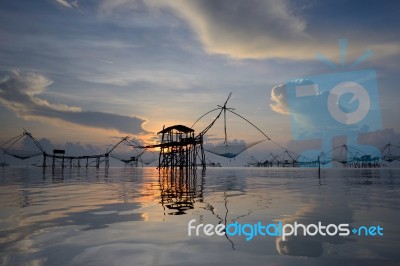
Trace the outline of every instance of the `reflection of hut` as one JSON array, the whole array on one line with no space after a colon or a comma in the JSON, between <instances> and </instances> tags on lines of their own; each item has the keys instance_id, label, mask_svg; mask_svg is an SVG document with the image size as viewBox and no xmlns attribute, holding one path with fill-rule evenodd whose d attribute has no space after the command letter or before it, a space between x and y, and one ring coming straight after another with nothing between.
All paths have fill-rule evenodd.
<instances>
[{"instance_id":1,"label":"reflection of hut","mask_svg":"<svg viewBox=\"0 0 400 266\"><path fill-rule=\"evenodd\" d=\"M206 167L205 160L202 135L195 137L193 129L182 125L177 125L165 128L157 134L162 134L161 139L161 143L152 147L160 147L159 164L159 168L172 168L197 167L197 157L200 157L200 163L204 169Z\"/></svg>"},{"instance_id":2,"label":"reflection of hut","mask_svg":"<svg viewBox=\"0 0 400 266\"><path fill-rule=\"evenodd\" d=\"M174 215L181 215L186 213L186 211L194 208L194 204L196 200L202 201L202 181L199 185L197 182L196 170L192 171L188 170L184 171L180 170L167 170L165 171L161 171L159 179L161 199L161 203L164 209L166 208L171 211L167 214Z\"/></svg>"}]
</instances>

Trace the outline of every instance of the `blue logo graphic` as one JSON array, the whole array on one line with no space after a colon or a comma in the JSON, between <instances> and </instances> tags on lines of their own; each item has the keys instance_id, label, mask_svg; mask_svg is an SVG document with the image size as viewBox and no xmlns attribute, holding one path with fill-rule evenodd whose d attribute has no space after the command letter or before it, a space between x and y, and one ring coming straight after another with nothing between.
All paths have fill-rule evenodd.
<instances>
[{"instance_id":1,"label":"blue logo graphic","mask_svg":"<svg viewBox=\"0 0 400 266\"><path fill-rule=\"evenodd\" d=\"M291 119L291 123L292 135L294 140L310 140L321 139L321 145L319 150L310 150L303 153L304 157L314 158L319 155L326 153L332 150L332 141L334 137L347 136L347 145L356 148L366 154L379 154L379 150L375 147L368 145L360 145L357 140L360 133L364 133L376 131L382 129L376 78L376 73L373 69L359 70L350 70L371 56L372 52L368 50L362 55L350 66L348 71L342 71L345 67L347 42L346 40L339 40L341 55L342 70L336 72L322 75L299 78L286 82L286 89L288 97L288 102ZM317 58L330 67L334 69L338 68L335 64L322 55L318 53ZM328 157L326 161L331 161Z\"/></svg>"}]
</instances>

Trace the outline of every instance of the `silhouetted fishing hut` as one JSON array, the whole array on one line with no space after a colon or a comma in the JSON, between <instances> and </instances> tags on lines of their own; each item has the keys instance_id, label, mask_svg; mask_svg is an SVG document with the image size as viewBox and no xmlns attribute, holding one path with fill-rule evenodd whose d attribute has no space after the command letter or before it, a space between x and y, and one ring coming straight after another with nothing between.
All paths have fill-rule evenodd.
<instances>
[{"instance_id":1,"label":"silhouetted fishing hut","mask_svg":"<svg viewBox=\"0 0 400 266\"><path fill-rule=\"evenodd\" d=\"M197 158L201 159L199 163L204 169L206 166L205 157L203 147L203 140L202 135L195 136L193 129L182 125L175 125L170 127L165 128L157 134L161 134L161 143L153 146L154 147L160 147L159 160L159 168L178 168L197 167Z\"/></svg>"}]
</instances>

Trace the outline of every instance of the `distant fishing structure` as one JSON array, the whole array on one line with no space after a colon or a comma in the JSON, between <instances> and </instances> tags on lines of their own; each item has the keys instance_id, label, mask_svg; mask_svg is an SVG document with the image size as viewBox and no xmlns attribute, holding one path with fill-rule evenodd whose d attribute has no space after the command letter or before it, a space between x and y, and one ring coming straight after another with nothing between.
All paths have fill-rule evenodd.
<instances>
[{"instance_id":1,"label":"distant fishing structure","mask_svg":"<svg viewBox=\"0 0 400 266\"><path fill-rule=\"evenodd\" d=\"M308 158L286 150L280 154L269 153L263 160L258 160L252 155L247 161L247 166L258 167L320 167L332 162L337 163L346 168L378 168L382 166L384 162L390 163L396 161L400 161L400 147L389 143L379 148L379 152L372 154L367 154L355 147L345 144L340 145L327 152L322 152L312 159Z\"/></svg>"},{"instance_id":2,"label":"distant fishing structure","mask_svg":"<svg viewBox=\"0 0 400 266\"><path fill-rule=\"evenodd\" d=\"M239 154L245 150L265 140L258 141L247 145L243 144L235 145L228 144L227 136L226 113L229 112L241 118L258 130L266 139L271 140L267 135L251 122L242 116L233 111L233 108L228 108L227 104L232 94L230 93L224 104L223 104L199 117L190 128L183 125L176 125L165 128L165 127L157 134L161 134L161 142L158 144L146 146L142 148L160 148L158 168L195 168L200 165L204 170L207 165L204 150L227 158L234 158ZM224 118L224 129L225 139L224 144L210 148L205 149L203 146L204 137L207 133L221 116L222 114ZM209 125L196 135L193 128L197 122L207 115L218 110L217 115Z\"/></svg>"},{"instance_id":3,"label":"distant fishing structure","mask_svg":"<svg viewBox=\"0 0 400 266\"><path fill-rule=\"evenodd\" d=\"M213 109L207 112L201 116L196 120L192 126L192 128L204 117L212 112L219 111L218 115L215 118L200 134L204 136L207 132L215 123L220 117L223 113L224 133L224 140L223 144L211 147L204 149L208 152L224 157L231 159L234 158L244 151L266 140L272 141L263 131L254 124L244 117L234 111L236 109L230 108L226 106L232 94L231 92L223 105L218 105L218 108ZM227 111L243 120L249 124L262 134L265 138L265 139L247 144L245 143L228 143L227 126ZM277 146L281 147L278 143Z\"/></svg>"},{"instance_id":4,"label":"distant fishing structure","mask_svg":"<svg viewBox=\"0 0 400 266\"><path fill-rule=\"evenodd\" d=\"M126 166L137 166L143 154L146 150L159 149L158 164L158 169L167 168L195 168L199 166L205 169L207 165L205 154L206 151L228 158L233 158L245 150L265 140L258 141L247 145L242 143L236 144L228 144L227 136L226 113L229 112L241 118L258 130L266 139L271 140L265 133L247 119L235 112L233 108L228 108L227 104L232 94L230 93L224 104L215 109L209 111L196 120L192 127L188 127L183 125L176 125L163 128L158 134L160 137L160 143L151 145L141 145L136 143L128 137L124 137L110 149L104 153L92 155L76 156L72 156L66 155L66 150L60 149L54 149L52 153L48 153L32 135L32 134L24 130L22 134L9 140L1 146L4 156L4 160L3 164L5 165L5 154L18 159L23 160L42 155L43 159L40 166L44 168L49 167L55 168L76 167L94 167L98 168L102 167L109 168L109 157L123 161ZM224 118L224 125L225 141L223 145L205 149L203 146L204 137L222 115ZM127 158L122 158L113 152L122 142L134 148L143 150L135 156L131 156ZM202 130L196 135L193 127L201 118L217 110L218 113L211 123ZM14 149L15 144L25 137L31 140L36 148L34 151L27 151Z\"/></svg>"},{"instance_id":5,"label":"distant fishing structure","mask_svg":"<svg viewBox=\"0 0 400 266\"><path fill-rule=\"evenodd\" d=\"M50 167L54 170L55 168L90 167L101 168L99 167L109 168L109 157L122 161L125 166L137 167L139 163L150 164L158 159L151 150L159 149L158 164L158 169L187 169L200 167L204 169L208 166L221 166L210 161L206 162L205 151L220 156L231 159L253 146L267 140L276 145L283 152L275 154L270 153L264 159L259 161L254 157L250 157L247 162L247 166L260 167L320 167L332 162L337 162L346 167L359 168L370 167L381 167L381 161L391 162L400 160L400 147L389 143L381 148L379 154L366 154L354 147L344 144L334 148L330 151L321 153L315 158L311 159L288 150L274 141L259 128L247 119L234 111L235 109L226 106L232 94L230 93L224 104L207 112L198 118L191 127L176 125L165 127L157 133L160 137L160 143L151 145L142 145L136 142L133 138L128 136L122 138L104 153L87 155L71 156L63 149L53 149L52 153L47 152L38 141L29 132L24 129L22 134L10 139L0 146L3 153L3 161L0 166L9 166L6 162L6 155L11 156L20 160L24 160L39 156L43 157L41 164L37 163L36 166L45 168ZM263 136L262 140L249 143L229 143L227 135L227 112L233 114L246 122L256 129ZM221 116L223 116L224 130L224 144L203 147L204 138L207 133ZM217 112L215 119L196 135L193 128L202 118L213 112ZM25 138L29 139L35 149L21 150L14 147ZM124 145L135 151L135 155L130 154L120 155L115 151L118 147ZM147 160L143 159L146 154L152 155Z\"/></svg>"},{"instance_id":6,"label":"distant fishing structure","mask_svg":"<svg viewBox=\"0 0 400 266\"><path fill-rule=\"evenodd\" d=\"M118 156L113 154L114 150L123 143L133 146L138 144L130 142L130 137L124 137L105 153L92 155L70 156L66 154L66 150L62 149L53 149L53 153L48 153L36 139L29 132L24 129L21 135L19 135L9 140L2 145L0 145L4 155L3 160L3 165L5 165L5 154L21 160L25 160L42 155L43 159L41 165L36 165L44 168L48 167L55 168L62 168L83 167L87 168L90 167L101 168L99 167L109 168L109 158L111 157L121 161L126 165L130 164L136 166L140 160L140 156L143 154L144 150L137 156L132 156L126 159L119 158ZM14 145L24 139L25 137L32 142L36 148L35 150L19 150L14 148Z\"/></svg>"}]
</instances>

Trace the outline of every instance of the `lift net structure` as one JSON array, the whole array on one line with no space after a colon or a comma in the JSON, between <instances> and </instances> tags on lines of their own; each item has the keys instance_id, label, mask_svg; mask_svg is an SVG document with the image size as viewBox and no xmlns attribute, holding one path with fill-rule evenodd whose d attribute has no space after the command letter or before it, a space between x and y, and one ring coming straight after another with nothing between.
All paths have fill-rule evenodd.
<instances>
[{"instance_id":1,"label":"lift net structure","mask_svg":"<svg viewBox=\"0 0 400 266\"><path fill-rule=\"evenodd\" d=\"M114 158L125 163L126 166L138 166L138 161L145 165L153 162L156 160L154 154L144 149L138 150L136 149L137 143L129 136L121 138L118 142L110 147L105 153L80 155L68 155L67 151L63 149L53 149L53 151L46 151L39 142L32 135L32 134L24 130L22 134L10 139L0 146L3 153L3 161L2 166L6 166L6 155L21 160L25 160L42 155L42 161L32 164L36 166L57 168L88 167L94 167L98 168L102 166L109 168L109 157ZM130 149L124 154L118 154L118 148L124 145Z\"/></svg>"},{"instance_id":2,"label":"lift net structure","mask_svg":"<svg viewBox=\"0 0 400 266\"><path fill-rule=\"evenodd\" d=\"M312 167L323 166L332 163L345 167L354 168L372 168L381 167L382 161L391 162L396 161L400 161L400 147L389 143L380 148L376 154L369 154L357 148L350 145L344 144L338 146L329 151L324 151L312 158L308 158L299 154L285 150L282 154L277 154L271 153L266 156L264 160L259 161L254 156L250 157L247 161L247 166L264 167Z\"/></svg>"},{"instance_id":3,"label":"lift net structure","mask_svg":"<svg viewBox=\"0 0 400 266\"><path fill-rule=\"evenodd\" d=\"M380 148L381 156L381 160L385 161L390 163L394 161L400 161L400 146L394 145L390 143L387 144Z\"/></svg>"},{"instance_id":4,"label":"lift net structure","mask_svg":"<svg viewBox=\"0 0 400 266\"><path fill-rule=\"evenodd\" d=\"M192 128L203 118L208 115L214 112L218 112L216 116L210 124L203 130L199 134L199 136L204 136L215 124L219 118L223 117L224 129L224 143L212 146L208 146L204 148L205 151L227 158L232 159L236 157L243 152L248 149L266 140L271 140L263 131L254 124L244 117L239 114L235 112L235 109L227 107L227 104L232 94L231 92L223 105L218 105L218 108L209 111L204 114L197 119L192 126ZM228 141L227 126L227 112L243 120L249 124L262 134L263 139L256 141L248 143L242 142L236 142Z\"/></svg>"},{"instance_id":5,"label":"lift net structure","mask_svg":"<svg viewBox=\"0 0 400 266\"><path fill-rule=\"evenodd\" d=\"M110 152L110 157L119 161L123 162L125 167L130 166L136 167L140 164L144 165L148 165L156 161L156 157L153 151L150 150L143 147L143 144L132 138L126 137L121 139L123 141Z\"/></svg>"},{"instance_id":6,"label":"lift net structure","mask_svg":"<svg viewBox=\"0 0 400 266\"><path fill-rule=\"evenodd\" d=\"M265 139L250 143L236 143L228 142L226 124L226 113L229 112L241 118L258 130L267 139L270 140L270 138L256 126L248 120L235 112L233 108L227 108L227 103L230 98L232 93L230 93L224 104L222 106L218 105L218 108L212 110L203 115L190 127L182 125L177 125L165 127L158 133L160 136L160 144L150 145L142 147L147 149L158 148L160 151L158 168L194 168L198 166L205 168L207 164L204 151L210 152L226 158L234 158L247 149L265 140ZM223 145L219 145L203 148L203 140L208 131L212 128L218 119L223 116L224 121L225 141ZM212 122L196 135L193 128L198 121L215 110L219 112Z\"/></svg>"},{"instance_id":7,"label":"lift net structure","mask_svg":"<svg viewBox=\"0 0 400 266\"><path fill-rule=\"evenodd\" d=\"M24 129L22 134L10 139L1 145L1 149L4 155L3 160L5 165L5 155L13 157L20 160L26 160L44 154L44 149L40 144L30 133L25 130Z\"/></svg>"}]
</instances>

